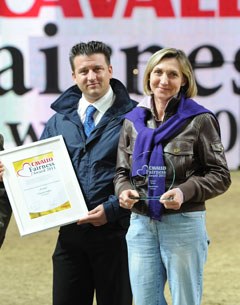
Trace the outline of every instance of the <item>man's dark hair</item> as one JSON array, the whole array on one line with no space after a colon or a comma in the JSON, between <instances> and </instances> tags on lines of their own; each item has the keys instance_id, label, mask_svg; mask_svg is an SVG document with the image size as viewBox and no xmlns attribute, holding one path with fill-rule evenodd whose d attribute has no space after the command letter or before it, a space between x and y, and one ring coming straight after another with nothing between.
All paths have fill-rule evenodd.
<instances>
[{"instance_id":1,"label":"man's dark hair","mask_svg":"<svg viewBox=\"0 0 240 305\"><path fill-rule=\"evenodd\" d=\"M111 49L111 48L104 43L99 41L91 41L86 43L82 42L77 44L72 47L69 56L70 64L73 72L74 70L74 64L73 62L75 57L79 55L85 55L89 56L93 54L99 53L104 55L107 65L110 65Z\"/></svg>"}]
</instances>

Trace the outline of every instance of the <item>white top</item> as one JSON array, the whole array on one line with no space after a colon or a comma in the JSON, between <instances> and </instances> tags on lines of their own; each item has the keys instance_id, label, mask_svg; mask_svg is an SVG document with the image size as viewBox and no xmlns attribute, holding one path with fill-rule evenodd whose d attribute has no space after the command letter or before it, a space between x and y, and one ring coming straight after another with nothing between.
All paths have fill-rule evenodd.
<instances>
[{"instance_id":1,"label":"white top","mask_svg":"<svg viewBox=\"0 0 240 305\"><path fill-rule=\"evenodd\" d=\"M93 105L97 110L94 114L94 117L93 115L95 126L99 123L99 122L104 114L112 105L114 101L115 97L115 95L110 85L108 92L101 98L95 102L93 103L89 103L85 98L83 94L81 98L79 101L78 109L78 113L82 122L83 123L84 123L86 115L86 110L89 105Z\"/></svg>"}]
</instances>

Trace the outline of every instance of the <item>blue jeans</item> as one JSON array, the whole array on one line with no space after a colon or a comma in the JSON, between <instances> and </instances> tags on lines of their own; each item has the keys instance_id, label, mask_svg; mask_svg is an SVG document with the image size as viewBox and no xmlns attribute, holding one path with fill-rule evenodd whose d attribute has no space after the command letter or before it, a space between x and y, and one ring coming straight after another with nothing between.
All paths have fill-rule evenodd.
<instances>
[{"instance_id":1,"label":"blue jeans","mask_svg":"<svg viewBox=\"0 0 240 305\"><path fill-rule=\"evenodd\" d=\"M203 273L204 265L206 261L208 249L208 239L205 222L205 211L203 212L190 212L178 214L164 215L161 221L152 220L148 217L132 213L131 218L131 223L126 237L127 241L130 277L134 301L135 305L167 305L164 293L164 288L167 280L169 285L173 305L200 305L202 296Z\"/></svg>"}]
</instances>

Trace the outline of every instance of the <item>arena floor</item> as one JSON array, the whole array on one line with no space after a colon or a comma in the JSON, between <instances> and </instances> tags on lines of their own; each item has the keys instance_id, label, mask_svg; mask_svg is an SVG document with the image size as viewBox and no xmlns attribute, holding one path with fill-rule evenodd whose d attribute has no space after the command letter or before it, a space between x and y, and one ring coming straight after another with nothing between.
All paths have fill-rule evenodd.
<instances>
[{"instance_id":1,"label":"arena floor","mask_svg":"<svg viewBox=\"0 0 240 305\"><path fill-rule=\"evenodd\" d=\"M211 242L204 278L204 292L202 305L240 305L240 244L239 240L240 232L240 171L232 172L232 185L229 190L225 194L207 202L207 227ZM20 237L14 218L12 217L5 242L0 252L0 305L51 305L52 268L51 263L51 256L54 248L58 229L53 229L28 236ZM166 293L170 305L171 303L167 288Z\"/></svg>"}]
</instances>

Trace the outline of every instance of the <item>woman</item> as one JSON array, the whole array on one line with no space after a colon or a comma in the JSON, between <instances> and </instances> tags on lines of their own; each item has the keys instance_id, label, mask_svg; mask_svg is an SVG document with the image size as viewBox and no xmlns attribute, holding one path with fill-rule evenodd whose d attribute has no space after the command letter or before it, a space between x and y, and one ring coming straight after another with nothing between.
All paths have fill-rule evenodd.
<instances>
[{"instance_id":1,"label":"woman","mask_svg":"<svg viewBox=\"0 0 240 305\"><path fill-rule=\"evenodd\" d=\"M127 240L131 283L135 305L167 305L164 295L165 284L168 279L173 305L197 305L201 304L203 270L207 255L208 245L208 239L205 223L205 201L223 193L227 190L231 183L230 175L224 154L224 150L220 138L220 131L218 123L214 115L208 110L191 99L198 93L191 65L183 51L171 48L164 48L152 55L148 62L145 70L143 83L146 96L140 104L126 116L119 142L117 166L117 172L114 180L116 193L119 197L120 206L132 210L130 227L126 236Z\"/></svg>"},{"instance_id":2,"label":"woman","mask_svg":"<svg viewBox=\"0 0 240 305\"><path fill-rule=\"evenodd\" d=\"M5 237L6 232L10 219L12 212L12 210L2 181L3 171L4 173L4 167L1 161L0 162L0 249L2 245ZM3 147L4 141L3 137L0 133L0 151L3 150Z\"/></svg>"}]
</instances>

